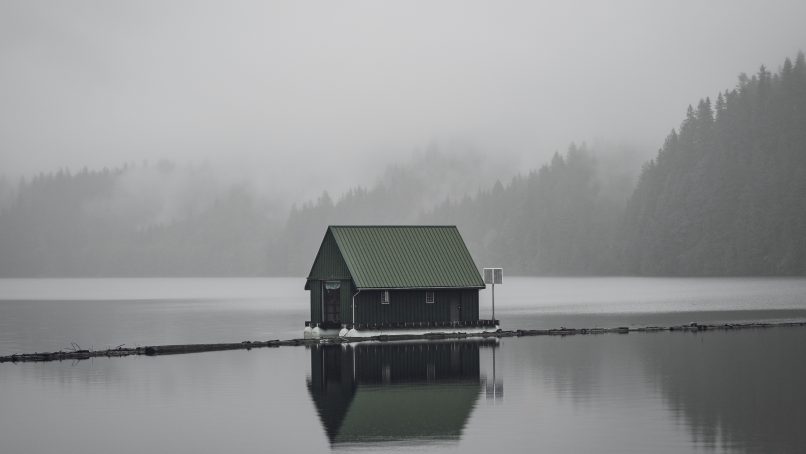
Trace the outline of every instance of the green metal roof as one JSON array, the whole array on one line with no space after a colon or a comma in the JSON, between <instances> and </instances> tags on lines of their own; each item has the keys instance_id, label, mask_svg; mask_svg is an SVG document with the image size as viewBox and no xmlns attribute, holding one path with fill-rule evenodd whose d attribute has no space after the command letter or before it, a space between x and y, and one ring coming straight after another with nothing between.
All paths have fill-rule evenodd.
<instances>
[{"instance_id":1,"label":"green metal roof","mask_svg":"<svg viewBox=\"0 0 806 454\"><path fill-rule=\"evenodd\" d=\"M327 229L332 235L347 266L356 288L363 289L410 288L484 288L485 286L477 268L456 226L331 226Z\"/></svg>"}]
</instances>

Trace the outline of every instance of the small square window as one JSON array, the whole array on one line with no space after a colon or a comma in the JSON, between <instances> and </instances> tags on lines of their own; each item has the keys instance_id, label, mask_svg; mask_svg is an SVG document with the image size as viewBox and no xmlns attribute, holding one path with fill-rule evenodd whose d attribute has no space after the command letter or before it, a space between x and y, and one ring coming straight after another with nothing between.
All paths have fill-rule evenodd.
<instances>
[{"instance_id":1,"label":"small square window","mask_svg":"<svg viewBox=\"0 0 806 454\"><path fill-rule=\"evenodd\" d=\"M390 302L390 298L389 291L381 291L381 304L389 304Z\"/></svg>"},{"instance_id":2,"label":"small square window","mask_svg":"<svg viewBox=\"0 0 806 454\"><path fill-rule=\"evenodd\" d=\"M425 294L425 300L426 304L431 304L435 303L435 292L431 291L427 291Z\"/></svg>"}]
</instances>

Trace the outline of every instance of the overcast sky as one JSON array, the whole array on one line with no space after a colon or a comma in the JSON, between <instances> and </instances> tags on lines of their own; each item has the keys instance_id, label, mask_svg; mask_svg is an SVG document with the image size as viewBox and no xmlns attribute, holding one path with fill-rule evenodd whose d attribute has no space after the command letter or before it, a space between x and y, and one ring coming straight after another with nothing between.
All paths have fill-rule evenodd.
<instances>
[{"instance_id":1,"label":"overcast sky","mask_svg":"<svg viewBox=\"0 0 806 454\"><path fill-rule=\"evenodd\" d=\"M332 169L394 161L433 142L458 143L487 152L504 152L534 162L574 141L625 141L654 152L672 127L678 126L688 104L735 84L738 72L755 72L762 62L776 70L784 58L806 48L806 1L606 1L577 2L437 1L187 1L5 1L0 2L0 173L15 175L63 167L112 166L145 159L208 160L224 166L248 168L275 181L309 181L312 175L326 185L359 177Z\"/></svg>"}]
</instances>

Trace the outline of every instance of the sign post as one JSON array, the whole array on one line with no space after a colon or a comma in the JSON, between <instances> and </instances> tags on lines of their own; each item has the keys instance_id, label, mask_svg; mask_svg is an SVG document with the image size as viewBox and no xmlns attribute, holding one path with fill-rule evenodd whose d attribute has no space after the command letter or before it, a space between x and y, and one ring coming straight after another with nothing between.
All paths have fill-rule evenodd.
<instances>
[{"instance_id":1,"label":"sign post","mask_svg":"<svg viewBox=\"0 0 806 454\"><path fill-rule=\"evenodd\" d=\"M483 271L484 280L485 284L491 284L492 288L492 318L494 324L495 322L495 284L502 284L503 274L502 268L484 268Z\"/></svg>"}]
</instances>

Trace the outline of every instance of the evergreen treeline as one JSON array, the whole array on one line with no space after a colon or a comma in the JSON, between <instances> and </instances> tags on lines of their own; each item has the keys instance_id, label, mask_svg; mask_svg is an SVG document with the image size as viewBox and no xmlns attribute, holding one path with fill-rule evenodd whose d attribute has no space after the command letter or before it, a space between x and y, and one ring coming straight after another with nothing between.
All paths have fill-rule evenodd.
<instances>
[{"instance_id":1,"label":"evergreen treeline","mask_svg":"<svg viewBox=\"0 0 806 454\"><path fill-rule=\"evenodd\" d=\"M449 198L464 194L490 177L485 175L483 157L470 153L456 154L440 152L435 147L415 156L413 160L405 165L391 166L383 172L376 184L368 189L361 187L354 188L334 201L326 191L316 201L293 207L283 228L277 248L271 252L270 273L277 275L301 275L308 272L327 225L346 224L412 224L422 222L422 213Z\"/></svg>"},{"instance_id":2,"label":"evergreen treeline","mask_svg":"<svg viewBox=\"0 0 806 454\"><path fill-rule=\"evenodd\" d=\"M127 166L116 170L46 173L15 187L0 179L0 276L164 276L305 275L327 224L406 223L458 224L479 266L504 266L509 274L544 275L630 274L635 275L806 275L806 64L801 52L793 63L788 59L775 75L763 68L754 77L740 76L737 87L690 107L679 131L671 131L656 158L645 164L633 191L631 178L613 171L612 153L599 153L574 145L539 169L472 195L457 196L480 182L480 162L430 151L408 166L391 167L371 189L356 188L335 200L325 192L317 201L293 208L286 217L245 186L229 186L210 191L206 182L198 183L191 192L213 192L212 201L182 203L179 210L154 210L155 201L133 203L119 192L138 170ZM176 166L161 164L148 170L153 182L176 177Z\"/></svg>"},{"instance_id":3,"label":"evergreen treeline","mask_svg":"<svg viewBox=\"0 0 806 454\"><path fill-rule=\"evenodd\" d=\"M473 198L467 197L457 202L446 202L422 217L424 223L452 224L458 225L479 266L505 265L510 274L541 275L594 274L607 270L607 260L610 254L611 243L623 204L608 197L603 185L612 183L600 179L597 169L599 163L585 147L571 145L564 157L556 153L549 164L525 176L516 176L505 188L499 181L488 191L482 191Z\"/></svg>"},{"instance_id":4,"label":"evergreen treeline","mask_svg":"<svg viewBox=\"0 0 806 454\"><path fill-rule=\"evenodd\" d=\"M360 189L352 190L335 202L325 193L314 203L309 203L291 212L282 237L290 247L276 251L285 267L277 272L305 273L320 243L325 227L330 224L386 224L405 223L457 225L479 266L492 265L506 266L509 273L529 275L569 275L613 273L609 267L615 233L631 189L629 173L611 171L612 162L604 162L585 147L572 144L564 155L556 153L549 164L526 175L515 176L505 187L499 180L488 190L482 190L471 196L443 198L441 202L424 207L422 202L430 193L426 180L439 177L439 171L427 175L410 168L405 178L394 179L398 185L379 184L370 190Z\"/></svg>"},{"instance_id":5,"label":"evergreen treeline","mask_svg":"<svg viewBox=\"0 0 806 454\"><path fill-rule=\"evenodd\" d=\"M678 133L672 130L656 158L645 166L624 218L618 251L612 262L625 273L655 275L806 275L806 63L802 51L793 65L788 58L776 75L763 68L753 77L742 75L736 88L719 94L713 105L710 99L701 100L696 109L690 107Z\"/></svg>"},{"instance_id":6,"label":"evergreen treeline","mask_svg":"<svg viewBox=\"0 0 806 454\"><path fill-rule=\"evenodd\" d=\"M546 275L626 274L631 275L806 275L806 79L803 53L799 53L794 64L788 58L778 73L772 74L763 67L752 78L741 74L737 88L719 94L713 106L709 98L700 101L696 109L690 107L679 131L672 131L657 157L644 166L632 196L613 197L618 181L602 177L607 165L597 160L595 154L572 145L565 156L555 155L551 162L538 171L514 178L506 187L499 182L490 189L457 201L447 201L417 218L417 222L458 224L479 265L502 265L515 274ZM329 198L292 214L289 224L294 231L314 226L309 238L317 238L325 224L337 222L367 222L354 207L378 207L367 193L349 194L335 205ZM387 216L376 216L374 222L389 222Z\"/></svg>"},{"instance_id":7,"label":"evergreen treeline","mask_svg":"<svg viewBox=\"0 0 806 454\"><path fill-rule=\"evenodd\" d=\"M248 191L237 187L231 187L201 209L158 222L154 220L154 207L131 202L119 192L121 179L136 169L126 166L118 169L94 171L85 169L75 174L65 171L39 175L28 181L22 181L16 191L16 196L0 213L0 277L139 276L244 276L266 274L267 252L274 234L274 225L267 219L265 207ZM159 178L169 179L176 170L174 166L164 163L152 169Z\"/></svg>"}]
</instances>

